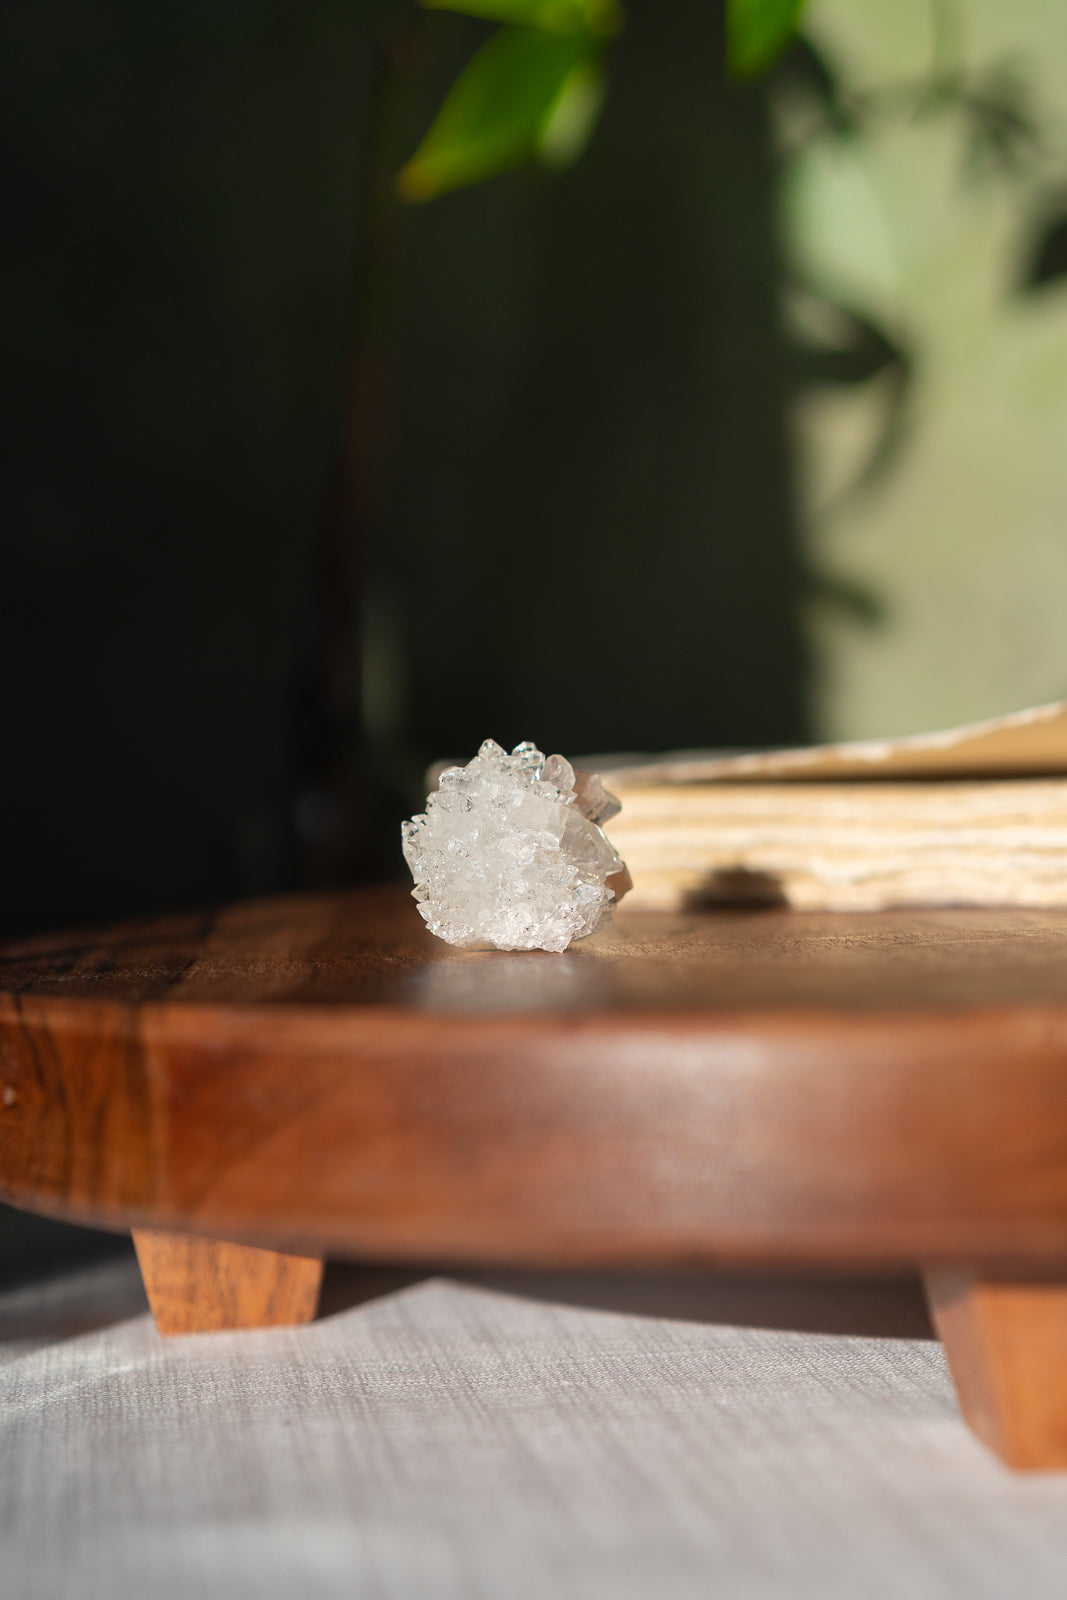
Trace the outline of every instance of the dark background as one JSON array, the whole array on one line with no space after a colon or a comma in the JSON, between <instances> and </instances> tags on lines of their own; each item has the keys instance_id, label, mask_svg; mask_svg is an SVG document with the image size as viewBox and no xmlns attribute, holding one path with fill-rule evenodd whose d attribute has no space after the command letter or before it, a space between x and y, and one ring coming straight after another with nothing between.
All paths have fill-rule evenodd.
<instances>
[{"instance_id":1,"label":"dark background","mask_svg":"<svg viewBox=\"0 0 1067 1600\"><path fill-rule=\"evenodd\" d=\"M576 752L784 742L805 737L805 667L784 418L788 389L765 87L725 83L719 9L705 0L635 0L611 58L611 95L587 155L559 177L525 171L415 208L393 201L392 179L484 29L410 6L299 0L195 0L174 9L121 0L12 0L0 13L0 111L4 132L2 577L0 651L5 762L0 794L0 928L5 935L399 870L398 820L419 801L422 769L440 755L469 756L485 736ZM74 1247L65 1231L5 1216L0 1242L16 1265Z\"/></svg>"},{"instance_id":2,"label":"dark background","mask_svg":"<svg viewBox=\"0 0 1067 1600\"><path fill-rule=\"evenodd\" d=\"M0 90L9 183L4 269L6 461L0 483L4 548L0 642L7 779L0 789L0 921L9 933L397 869L396 824L430 759L472 752L486 735L577 752L776 742L804 736L804 675L783 418L786 387L764 90L723 81L720 14L707 0L635 0L611 58L611 94L589 152L562 176L520 173L414 208L392 202L388 185L482 30L456 17L422 17L414 7L258 0L149 9L130 0L14 0L0 19Z\"/></svg>"}]
</instances>

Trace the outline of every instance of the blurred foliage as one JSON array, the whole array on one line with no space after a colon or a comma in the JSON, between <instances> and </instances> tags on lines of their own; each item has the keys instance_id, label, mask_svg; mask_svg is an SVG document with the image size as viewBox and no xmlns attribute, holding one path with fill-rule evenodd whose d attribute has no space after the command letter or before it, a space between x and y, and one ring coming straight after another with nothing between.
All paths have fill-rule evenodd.
<instances>
[{"instance_id":1,"label":"blurred foliage","mask_svg":"<svg viewBox=\"0 0 1067 1600\"><path fill-rule=\"evenodd\" d=\"M425 201L534 160L548 166L566 166L583 152L596 124L605 93L604 47L623 25L624 15L618 0L421 0L426 9L451 11L500 25L475 54L452 87L425 137L397 178L399 194L409 201ZM794 36L805 0L726 0L726 59L730 73L739 80L757 77L773 65Z\"/></svg>"},{"instance_id":2,"label":"blurred foliage","mask_svg":"<svg viewBox=\"0 0 1067 1600\"><path fill-rule=\"evenodd\" d=\"M805 0L726 0L726 19L727 64L730 72L736 79L755 78L771 67L783 53L795 34Z\"/></svg>"},{"instance_id":3,"label":"blurred foliage","mask_svg":"<svg viewBox=\"0 0 1067 1600\"><path fill-rule=\"evenodd\" d=\"M555 165L579 154L593 125L602 96L598 45L583 29L570 32L508 27L499 29L474 56L451 90L426 137L398 177L399 192L408 200L425 200L488 177L534 158Z\"/></svg>"},{"instance_id":4,"label":"blurred foliage","mask_svg":"<svg viewBox=\"0 0 1067 1600\"><path fill-rule=\"evenodd\" d=\"M783 170L809 147L824 139L855 148L878 137L888 126L954 119L960 131L961 182L1002 179L1017 206L1028 206L1030 187L1048 181L1049 156L1056 171L1056 158L1035 107L1032 86L1015 60L1003 59L968 67L961 37L959 7L931 5L933 48L928 68L909 76L855 87L805 33L795 36L771 77L773 92L790 113L782 122L781 165ZM879 379L881 383L882 421L868 454L829 516L854 496L876 486L895 465L909 437L910 398L919 360L913 331L887 327L877 312L843 304L838 292L809 283L793 286L793 298L819 304L820 316L793 318L794 378L799 388L854 387ZM1041 224L1019 286L1031 290L1067 274L1067 217L1062 206L1061 185ZM846 608L863 620L876 621L876 607L847 603ZM813 338L815 321L823 325Z\"/></svg>"},{"instance_id":5,"label":"blurred foliage","mask_svg":"<svg viewBox=\"0 0 1067 1600\"><path fill-rule=\"evenodd\" d=\"M444 0L424 0L430 9L444 9L503 24L481 46L452 87L426 136L397 179L400 194L409 201L427 200L535 159L549 166L566 164L581 153L595 124L603 97L602 55L605 41L618 30L623 17L614 0Z\"/></svg>"},{"instance_id":6,"label":"blurred foliage","mask_svg":"<svg viewBox=\"0 0 1067 1600\"><path fill-rule=\"evenodd\" d=\"M903 67L882 66L872 50L868 71L858 72L845 35L836 36L821 12L811 30L797 35L768 79L778 127L779 183L787 194L803 168L862 173L863 197L871 206L867 225L904 256L932 231L929 218L896 203L882 162L890 146L898 156L906 141L948 157L947 175L972 223L983 206L1000 206L1005 226L1021 227L1029 242L1004 284L1030 293L1067 278L1067 221L1062 146L1041 100L1034 62L999 48L983 57L975 48L967 7L948 0L932 0L927 11L926 58L916 49ZM933 361L942 358L922 317L900 292L901 262L893 263L894 293L865 296L863 281L846 268L827 271L828 251L806 249L794 257L786 301L795 390L807 422L803 447L810 452L814 438L838 470L811 501L806 589L811 601L871 630L885 626L898 602L886 580L825 569L851 557L828 529L868 529L890 497L911 481L910 451L930 429L928 375ZM856 558L861 572L871 561L869 550ZM796 213L789 224L800 237Z\"/></svg>"}]
</instances>

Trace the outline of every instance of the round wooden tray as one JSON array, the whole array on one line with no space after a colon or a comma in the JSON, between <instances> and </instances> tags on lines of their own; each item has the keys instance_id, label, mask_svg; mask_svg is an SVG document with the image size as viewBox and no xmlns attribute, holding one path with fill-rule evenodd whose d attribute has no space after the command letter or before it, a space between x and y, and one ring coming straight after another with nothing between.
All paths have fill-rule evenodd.
<instances>
[{"instance_id":1,"label":"round wooden tray","mask_svg":"<svg viewBox=\"0 0 1067 1600\"><path fill-rule=\"evenodd\" d=\"M180 1284L207 1271L204 1260L169 1255L165 1231L261 1247L240 1257L249 1283L252 1261L337 1255L366 1260L574 1265L921 1264L929 1273L942 1332L957 1314L956 1361L985 1316L1003 1328L1011 1293L1045 1296L1067 1359L1067 911L932 911L833 916L768 910L619 915L616 926L562 955L459 952L430 937L401 888L283 898L0 949L0 1193L15 1204L86 1222L137 1230L149 1276ZM299 1313L275 1285L264 1287L250 1321ZM1036 1372L1031 1298L1024 1365ZM1067 1463L1067 1381L1057 1438Z\"/></svg>"},{"instance_id":2,"label":"round wooden tray","mask_svg":"<svg viewBox=\"0 0 1067 1600\"><path fill-rule=\"evenodd\" d=\"M620 914L614 929L558 954L460 952L431 937L400 888L280 899L0 948L0 1190L15 1203L106 1226L181 1227L281 1247L370 1258L551 1263L882 1262L1067 1260L1067 912L935 911L845 915L723 911L676 915Z\"/></svg>"}]
</instances>

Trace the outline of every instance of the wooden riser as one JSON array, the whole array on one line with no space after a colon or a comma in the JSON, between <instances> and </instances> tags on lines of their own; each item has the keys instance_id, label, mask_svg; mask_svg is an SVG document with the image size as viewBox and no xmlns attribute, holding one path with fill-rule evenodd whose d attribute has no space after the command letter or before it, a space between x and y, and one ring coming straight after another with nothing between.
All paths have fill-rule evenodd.
<instances>
[{"instance_id":1,"label":"wooden riser","mask_svg":"<svg viewBox=\"0 0 1067 1600\"><path fill-rule=\"evenodd\" d=\"M301 1324L312 1320L317 1310L323 1267L321 1260L182 1234L135 1229L133 1238L154 1321L160 1334L171 1335Z\"/></svg>"},{"instance_id":2,"label":"wooden riser","mask_svg":"<svg viewBox=\"0 0 1067 1600\"><path fill-rule=\"evenodd\" d=\"M984 1278L968 1269L939 1268L926 1272L927 1292L935 1324L945 1348L963 1414L973 1431L1010 1466L1026 1470L1067 1469L1067 1282L1023 1282Z\"/></svg>"}]
</instances>

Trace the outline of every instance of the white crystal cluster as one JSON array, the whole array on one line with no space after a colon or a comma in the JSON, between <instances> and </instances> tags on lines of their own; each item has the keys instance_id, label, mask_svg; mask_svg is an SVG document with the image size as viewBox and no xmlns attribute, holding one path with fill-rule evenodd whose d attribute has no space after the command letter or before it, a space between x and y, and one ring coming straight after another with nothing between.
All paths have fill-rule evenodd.
<instances>
[{"instance_id":1,"label":"white crystal cluster","mask_svg":"<svg viewBox=\"0 0 1067 1600\"><path fill-rule=\"evenodd\" d=\"M438 790L428 797L426 811L403 824L403 851L415 881L413 894L431 931L454 946L488 945L497 949L563 951L573 941L591 933L609 917L615 893L606 880L626 870L596 821L620 809L594 778L582 774L577 782L573 767L560 755L545 756L530 743L519 744L510 755L492 740L486 740L471 763L442 772Z\"/></svg>"}]
</instances>

